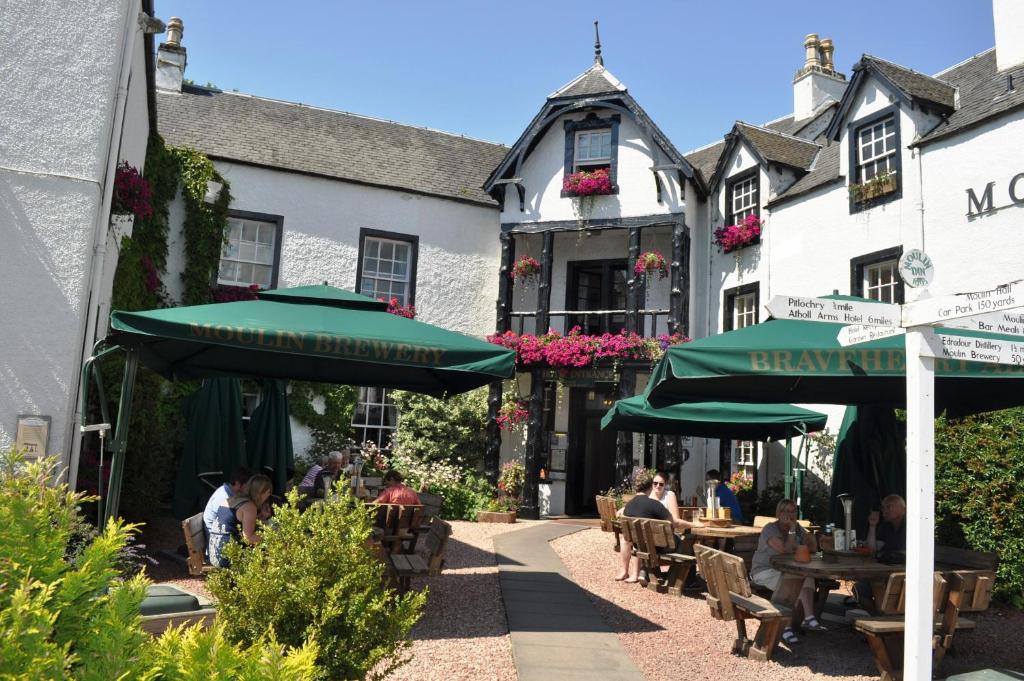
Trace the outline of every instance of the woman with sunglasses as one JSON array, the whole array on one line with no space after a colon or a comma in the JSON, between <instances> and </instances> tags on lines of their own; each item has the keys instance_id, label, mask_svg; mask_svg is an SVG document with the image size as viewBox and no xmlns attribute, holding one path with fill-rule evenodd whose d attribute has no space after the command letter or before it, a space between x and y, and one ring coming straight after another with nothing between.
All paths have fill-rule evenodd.
<instances>
[{"instance_id":1,"label":"woman with sunglasses","mask_svg":"<svg viewBox=\"0 0 1024 681\"><path fill-rule=\"evenodd\" d=\"M651 498L661 503L669 512L672 516L673 520L677 521L681 519L680 512L676 495L668 486L668 479L665 473L659 471L654 475L652 490L650 494Z\"/></svg>"}]
</instances>

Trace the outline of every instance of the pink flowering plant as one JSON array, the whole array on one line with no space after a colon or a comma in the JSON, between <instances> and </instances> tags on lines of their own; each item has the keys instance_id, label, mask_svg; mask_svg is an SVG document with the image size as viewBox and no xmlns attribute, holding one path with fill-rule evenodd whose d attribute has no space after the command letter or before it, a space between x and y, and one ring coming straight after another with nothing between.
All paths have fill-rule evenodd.
<instances>
[{"instance_id":1,"label":"pink flowering plant","mask_svg":"<svg viewBox=\"0 0 1024 681\"><path fill-rule=\"evenodd\" d=\"M257 300L260 289L258 284L251 284L250 286L218 285L212 289L211 293L214 302L218 303Z\"/></svg>"},{"instance_id":2,"label":"pink flowering plant","mask_svg":"<svg viewBox=\"0 0 1024 681\"><path fill-rule=\"evenodd\" d=\"M523 283L536 279L540 272L541 266L538 260L530 256L524 255L516 260L510 272L510 276L514 281L518 279Z\"/></svg>"},{"instance_id":3,"label":"pink flowering plant","mask_svg":"<svg viewBox=\"0 0 1024 681\"><path fill-rule=\"evenodd\" d=\"M379 301L388 303L387 312L392 314L410 319L414 319L416 315L416 311L414 305L410 304L403 306L395 296L386 301L382 298L378 298Z\"/></svg>"},{"instance_id":4,"label":"pink flowering plant","mask_svg":"<svg viewBox=\"0 0 1024 681\"><path fill-rule=\"evenodd\" d=\"M580 171L566 175L563 181L563 191L569 196L586 196L611 194L613 190L608 170L603 168L590 171Z\"/></svg>"},{"instance_id":5,"label":"pink flowering plant","mask_svg":"<svg viewBox=\"0 0 1024 681\"><path fill-rule=\"evenodd\" d=\"M642 253L638 258L634 270L635 276L645 276L650 277L657 274L660 279L664 279L668 273L668 268L664 256L657 251L649 251Z\"/></svg>"},{"instance_id":6,"label":"pink flowering plant","mask_svg":"<svg viewBox=\"0 0 1024 681\"><path fill-rule=\"evenodd\" d=\"M528 401L524 399L520 399L509 393L507 393L499 410L496 420L500 430L505 431L513 430L517 426L527 421L529 415L528 410Z\"/></svg>"},{"instance_id":7,"label":"pink flowering plant","mask_svg":"<svg viewBox=\"0 0 1024 681\"><path fill-rule=\"evenodd\" d=\"M525 467L521 461L511 461L502 466L497 486L498 490L498 496L489 502L487 510L499 512L512 512L517 511L521 503L521 496L525 482Z\"/></svg>"},{"instance_id":8,"label":"pink flowering plant","mask_svg":"<svg viewBox=\"0 0 1024 681\"><path fill-rule=\"evenodd\" d=\"M757 215L751 214L738 224L723 227L715 230L714 235L714 241L721 252L726 254L759 241L763 228L763 222Z\"/></svg>"},{"instance_id":9,"label":"pink flowering plant","mask_svg":"<svg viewBox=\"0 0 1024 681\"><path fill-rule=\"evenodd\" d=\"M546 367L560 369L586 368L602 361L645 360L653 362L659 360L667 347L690 340L681 334L663 335L656 338L643 337L635 333L620 332L616 334L606 333L598 335L583 334L578 326L572 328L566 336L552 330L543 335L525 334L519 335L511 331L487 337L488 341L516 351L516 365L519 369Z\"/></svg>"},{"instance_id":10,"label":"pink flowering plant","mask_svg":"<svg viewBox=\"0 0 1024 681\"><path fill-rule=\"evenodd\" d=\"M726 485L734 494L739 495L749 492L753 490L753 478L742 471L735 471L727 482L726 480Z\"/></svg>"},{"instance_id":11,"label":"pink flowering plant","mask_svg":"<svg viewBox=\"0 0 1024 681\"><path fill-rule=\"evenodd\" d=\"M111 209L111 215L133 215L141 219L147 218L152 214L151 195L151 190L148 182L137 169L126 161L121 161L116 168Z\"/></svg>"}]
</instances>

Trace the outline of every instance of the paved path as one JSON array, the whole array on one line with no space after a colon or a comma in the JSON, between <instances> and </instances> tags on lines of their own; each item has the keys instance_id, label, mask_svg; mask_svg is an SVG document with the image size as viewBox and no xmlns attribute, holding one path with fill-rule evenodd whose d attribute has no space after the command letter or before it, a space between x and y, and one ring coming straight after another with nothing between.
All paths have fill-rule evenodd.
<instances>
[{"instance_id":1,"label":"paved path","mask_svg":"<svg viewBox=\"0 0 1024 681\"><path fill-rule=\"evenodd\" d=\"M581 526L547 522L533 527L496 536L494 540L500 581L510 633L514 660L520 681L559 679L563 681L601 679L605 681L643 680L643 675L623 650L615 633L607 626L585 591L574 582L568 570L548 544L549 540L585 529Z\"/></svg>"}]
</instances>

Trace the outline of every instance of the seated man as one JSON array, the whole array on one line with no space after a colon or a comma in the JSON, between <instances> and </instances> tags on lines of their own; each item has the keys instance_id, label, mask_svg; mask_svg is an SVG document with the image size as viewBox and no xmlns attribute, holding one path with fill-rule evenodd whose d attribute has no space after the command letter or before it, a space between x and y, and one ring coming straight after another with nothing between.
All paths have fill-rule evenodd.
<instances>
[{"instance_id":1,"label":"seated man","mask_svg":"<svg viewBox=\"0 0 1024 681\"><path fill-rule=\"evenodd\" d=\"M348 454L340 451L333 451L328 454L324 468L317 474L313 487L312 496L321 499L326 497L329 490L328 487L333 485L337 480L339 476L343 474L348 463Z\"/></svg>"},{"instance_id":2,"label":"seated man","mask_svg":"<svg viewBox=\"0 0 1024 681\"><path fill-rule=\"evenodd\" d=\"M383 479L386 488L374 501L374 503L411 505L420 505L421 501L415 491L403 484L403 477L397 470L389 470L385 475Z\"/></svg>"},{"instance_id":3,"label":"seated man","mask_svg":"<svg viewBox=\"0 0 1024 681\"><path fill-rule=\"evenodd\" d=\"M784 498L777 504L776 511L777 520L765 526L760 535L757 549L752 559L750 574L751 581L774 592L780 585L782 573L771 566L771 558L781 554L794 554L798 545L805 544L813 554L817 549L815 538L811 533L804 530L796 521L797 508L795 502ZM824 631L825 627L818 622L815 615L814 604L815 584L813 578L805 578L798 596L798 605L803 607L804 618L802 628L814 631ZM791 627L787 625L782 635L783 640L790 645L798 643L799 639Z\"/></svg>"},{"instance_id":4,"label":"seated man","mask_svg":"<svg viewBox=\"0 0 1024 681\"><path fill-rule=\"evenodd\" d=\"M699 522L695 522L673 518L672 514L662 503L651 497L654 479L646 469L640 469L634 477L634 484L637 494L625 507L622 512L622 516L634 518L645 518L671 521L676 530L681 531L693 527L699 527L704 526ZM637 562L632 560L632 542L624 542L620 548L620 555L622 559L622 573L615 579L633 583L640 581L646 581L646 574L638 575Z\"/></svg>"},{"instance_id":5,"label":"seated man","mask_svg":"<svg viewBox=\"0 0 1024 681\"><path fill-rule=\"evenodd\" d=\"M900 495L892 494L885 497L881 503L881 519L878 511L872 511L868 517L869 528L866 543L882 562L893 563L904 562L906 549L906 527L904 522L906 513L906 503ZM860 580L853 585L854 597L860 606L870 614L878 614L871 583L865 580Z\"/></svg>"},{"instance_id":6,"label":"seated man","mask_svg":"<svg viewBox=\"0 0 1024 681\"><path fill-rule=\"evenodd\" d=\"M214 491L208 501L204 510L203 518L207 536L209 536L211 529L217 521L217 509L227 500L239 494L252 476L251 470L244 466L238 466L230 474L228 481Z\"/></svg>"},{"instance_id":7,"label":"seated man","mask_svg":"<svg viewBox=\"0 0 1024 681\"><path fill-rule=\"evenodd\" d=\"M743 514L738 500L735 495L722 478L718 470L713 469L706 472L706 480L719 480L715 493L719 500L722 508L729 508L731 512L731 517L734 523L739 524L743 522Z\"/></svg>"}]
</instances>

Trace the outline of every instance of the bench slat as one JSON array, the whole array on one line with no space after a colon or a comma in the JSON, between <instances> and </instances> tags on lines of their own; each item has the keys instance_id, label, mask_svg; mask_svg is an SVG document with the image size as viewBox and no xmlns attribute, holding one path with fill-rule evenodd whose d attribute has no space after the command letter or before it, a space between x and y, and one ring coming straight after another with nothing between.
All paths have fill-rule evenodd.
<instances>
[{"instance_id":1,"label":"bench slat","mask_svg":"<svg viewBox=\"0 0 1024 681\"><path fill-rule=\"evenodd\" d=\"M740 608L755 619L785 617L789 616L788 608L776 606L766 599L753 595L746 597L730 592L730 600L734 606Z\"/></svg>"},{"instance_id":2,"label":"bench slat","mask_svg":"<svg viewBox=\"0 0 1024 681\"><path fill-rule=\"evenodd\" d=\"M862 618L854 621L854 627L859 631L880 635L905 633L905 620L898 616L882 616L873 618ZM966 618L958 618L956 628L958 630L972 630L976 628L976 622ZM941 625L943 620L939 619L933 623L937 630Z\"/></svg>"}]
</instances>

